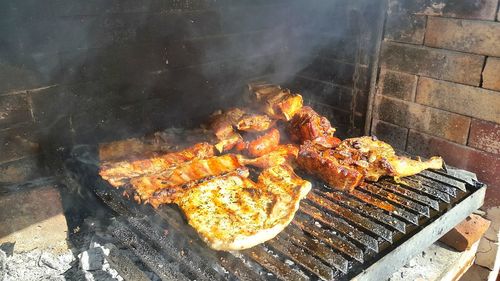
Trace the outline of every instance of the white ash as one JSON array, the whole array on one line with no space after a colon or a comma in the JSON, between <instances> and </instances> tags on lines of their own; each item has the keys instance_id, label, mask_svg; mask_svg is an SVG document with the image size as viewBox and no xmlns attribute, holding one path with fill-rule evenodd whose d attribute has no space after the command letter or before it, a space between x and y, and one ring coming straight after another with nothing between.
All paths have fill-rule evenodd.
<instances>
[{"instance_id":1,"label":"white ash","mask_svg":"<svg viewBox=\"0 0 500 281\"><path fill-rule=\"evenodd\" d=\"M0 260L4 258L4 262L0 261L1 266L3 262L3 267L0 267L0 277L4 276L2 280L6 281L23 280L66 280L64 275L67 270L71 268L71 263L74 259L72 252L68 250L68 251L60 254L39 250L37 249L32 251L20 253L15 253L7 257L4 252L0 249Z\"/></svg>"}]
</instances>

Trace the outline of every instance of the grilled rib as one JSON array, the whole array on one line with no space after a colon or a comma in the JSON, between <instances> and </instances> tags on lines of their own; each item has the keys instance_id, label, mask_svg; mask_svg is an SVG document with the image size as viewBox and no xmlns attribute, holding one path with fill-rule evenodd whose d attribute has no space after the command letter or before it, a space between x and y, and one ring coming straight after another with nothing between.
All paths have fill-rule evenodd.
<instances>
[{"instance_id":1,"label":"grilled rib","mask_svg":"<svg viewBox=\"0 0 500 281\"><path fill-rule=\"evenodd\" d=\"M195 159L191 161L183 163L179 165L166 170L159 174L142 176L131 179L130 182L139 196L141 200L148 200L156 191L170 188L174 188L181 185L208 177L218 175L235 170L243 166L240 162L239 157L233 154L226 154L226 155L204 159Z\"/></svg>"},{"instance_id":2,"label":"grilled rib","mask_svg":"<svg viewBox=\"0 0 500 281\"><path fill-rule=\"evenodd\" d=\"M262 132L268 130L273 124L272 120L267 115L257 114L245 114L244 116L240 118L236 125L236 128L241 131L256 132Z\"/></svg>"},{"instance_id":3,"label":"grilled rib","mask_svg":"<svg viewBox=\"0 0 500 281\"><path fill-rule=\"evenodd\" d=\"M175 165L194 159L202 159L210 157L214 155L214 151L213 146L207 143L198 143L193 146L178 152L167 153L159 156L146 159L131 161L123 161L106 163L102 163L99 173L102 178L110 183L113 187L118 187L126 183L127 179L144 175L158 173Z\"/></svg>"},{"instance_id":4,"label":"grilled rib","mask_svg":"<svg viewBox=\"0 0 500 281\"><path fill-rule=\"evenodd\" d=\"M256 158L250 159L241 158L241 163L263 169L284 164L286 163L290 164L294 163L297 157L299 150L298 146L290 144L284 145L278 145L275 149L268 153L262 156Z\"/></svg>"}]
</instances>

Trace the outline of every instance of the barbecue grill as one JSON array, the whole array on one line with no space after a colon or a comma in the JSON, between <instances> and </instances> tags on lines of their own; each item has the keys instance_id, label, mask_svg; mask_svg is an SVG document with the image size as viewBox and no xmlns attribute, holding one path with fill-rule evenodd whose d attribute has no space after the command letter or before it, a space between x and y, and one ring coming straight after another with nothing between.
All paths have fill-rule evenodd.
<instances>
[{"instance_id":1,"label":"barbecue grill","mask_svg":"<svg viewBox=\"0 0 500 281\"><path fill-rule=\"evenodd\" d=\"M397 181L387 178L358 187L351 193L333 190L314 178L303 177L312 182L313 188L305 200L301 201L300 208L291 224L275 238L265 243L246 250L235 252L220 252L209 249L198 237L175 206L168 205L155 209L148 205L140 205L123 195L133 195L127 188L115 189L98 176L97 148L93 146L81 146L74 150L65 166L83 187L89 187L105 203L118 214L110 228L113 235L136 254L145 264L161 278L167 280L258 280L262 279L307 280L382 280L403 265L412 257L427 247L482 205L486 186L477 181L474 174L448 167L445 171L428 171Z\"/></svg>"}]
</instances>

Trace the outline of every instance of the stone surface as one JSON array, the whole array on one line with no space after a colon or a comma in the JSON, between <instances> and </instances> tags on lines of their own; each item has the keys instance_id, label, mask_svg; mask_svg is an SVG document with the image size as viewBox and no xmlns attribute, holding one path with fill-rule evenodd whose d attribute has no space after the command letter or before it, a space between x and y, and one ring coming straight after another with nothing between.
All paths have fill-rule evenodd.
<instances>
[{"instance_id":1,"label":"stone surface","mask_svg":"<svg viewBox=\"0 0 500 281\"><path fill-rule=\"evenodd\" d=\"M381 66L392 70L414 74L471 85L479 86L483 64L485 57L478 55L468 54L451 51L391 42L384 42L382 46L381 55Z\"/></svg>"},{"instance_id":2,"label":"stone surface","mask_svg":"<svg viewBox=\"0 0 500 281\"><path fill-rule=\"evenodd\" d=\"M404 100L410 101L414 100L417 84L417 76L400 72L392 71L383 68L380 74L380 79L379 84L380 94L397 98Z\"/></svg>"},{"instance_id":3,"label":"stone surface","mask_svg":"<svg viewBox=\"0 0 500 281\"><path fill-rule=\"evenodd\" d=\"M422 14L432 16L441 16L455 18L493 20L495 17L495 11L498 1L499 0L470 0L466 1L460 0L443 0L439 1L425 0L419 0L417 1L408 1L411 2L416 2L418 6L414 11L417 14Z\"/></svg>"},{"instance_id":4,"label":"stone surface","mask_svg":"<svg viewBox=\"0 0 500 281\"><path fill-rule=\"evenodd\" d=\"M2 223L0 230L0 244L7 242L15 242L14 251L16 252L29 251L35 249L52 249L55 251L63 251L67 249L66 236L67 238L67 225L62 206L61 199L59 192L54 186L46 186L37 188L32 190L19 192L0 197L0 220Z\"/></svg>"},{"instance_id":5,"label":"stone surface","mask_svg":"<svg viewBox=\"0 0 500 281\"><path fill-rule=\"evenodd\" d=\"M497 47L500 45L500 23L496 22L464 20L434 17L429 17L427 26L424 44L428 46L465 52L485 55L490 56L500 56L500 48Z\"/></svg>"},{"instance_id":6,"label":"stone surface","mask_svg":"<svg viewBox=\"0 0 500 281\"><path fill-rule=\"evenodd\" d=\"M471 215L456 226L442 237L438 240L459 251L463 251L468 249L481 238L490 225L490 221L484 219L480 216L476 215Z\"/></svg>"},{"instance_id":7,"label":"stone surface","mask_svg":"<svg viewBox=\"0 0 500 281\"><path fill-rule=\"evenodd\" d=\"M500 205L500 188L498 188L497 183L500 182L500 174L496 171L500 171L500 160L497 155L454 143L441 138L431 136L427 134L410 130L407 146L407 151L415 155L419 155L425 157L429 157L433 155L441 155L447 164L476 173L478 180L489 185L489 187L486 191L485 207L497 206Z\"/></svg>"},{"instance_id":8,"label":"stone surface","mask_svg":"<svg viewBox=\"0 0 500 281\"><path fill-rule=\"evenodd\" d=\"M18 94L12 95L0 96L0 128L4 128L11 125L32 120L27 99L26 94Z\"/></svg>"},{"instance_id":9,"label":"stone surface","mask_svg":"<svg viewBox=\"0 0 500 281\"><path fill-rule=\"evenodd\" d=\"M386 142L390 144L395 148L400 150L404 150L406 146L406 141L408 133L408 129L403 127L398 126L390 123L375 119L374 118L372 125L372 135L374 135L381 140Z\"/></svg>"},{"instance_id":10,"label":"stone surface","mask_svg":"<svg viewBox=\"0 0 500 281\"><path fill-rule=\"evenodd\" d=\"M495 281L495 279L491 278L492 279L489 278L491 271L486 268L474 264L459 280L462 281L487 281L485 280L491 281Z\"/></svg>"},{"instance_id":11,"label":"stone surface","mask_svg":"<svg viewBox=\"0 0 500 281\"><path fill-rule=\"evenodd\" d=\"M469 135L468 146L474 147L491 153L500 154L500 125L496 123L481 120L473 119L471 123L470 131Z\"/></svg>"},{"instance_id":12,"label":"stone surface","mask_svg":"<svg viewBox=\"0 0 500 281\"><path fill-rule=\"evenodd\" d=\"M377 96L376 98L374 118L395 124L401 126L418 130L453 141L458 143L465 144L467 140L467 137L470 124L470 118L460 115L414 103L399 100L382 96Z\"/></svg>"},{"instance_id":13,"label":"stone surface","mask_svg":"<svg viewBox=\"0 0 500 281\"><path fill-rule=\"evenodd\" d=\"M500 123L500 95L498 92L465 85L421 77L418 83L416 98L416 102L422 104L473 117L498 123Z\"/></svg>"},{"instance_id":14,"label":"stone surface","mask_svg":"<svg viewBox=\"0 0 500 281\"><path fill-rule=\"evenodd\" d=\"M33 155L39 152L39 145L37 141L36 132L35 134L36 129L34 125L30 123L24 125L4 130L0 130L0 163L3 163L15 160L29 155Z\"/></svg>"},{"instance_id":15,"label":"stone surface","mask_svg":"<svg viewBox=\"0 0 500 281\"><path fill-rule=\"evenodd\" d=\"M482 74L483 78L483 82L482 86L485 88L500 91L500 58L488 57L486 61L486 64Z\"/></svg>"},{"instance_id":16,"label":"stone surface","mask_svg":"<svg viewBox=\"0 0 500 281\"><path fill-rule=\"evenodd\" d=\"M493 271L495 268L496 263L500 263L500 260L498 260L500 257L499 246L498 242L489 241L488 239L482 239L479 245L478 251L476 257L475 263L479 265L487 268Z\"/></svg>"},{"instance_id":17,"label":"stone surface","mask_svg":"<svg viewBox=\"0 0 500 281\"><path fill-rule=\"evenodd\" d=\"M500 241L500 206L498 206L487 209L486 214L486 218L488 218L492 222L489 229L486 232L484 236L487 239L491 241L496 242Z\"/></svg>"},{"instance_id":18,"label":"stone surface","mask_svg":"<svg viewBox=\"0 0 500 281\"><path fill-rule=\"evenodd\" d=\"M441 243L437 242L426 249L419 255L415 257L391 276L390 281L422 280L429 281L448 281L457 280L472 264L479 243L476 243L468 250L461 252L455 250Z\"/></svg>"},{"instance_id":19,"label":"stone surface","mask_svg":"<svg viewBox=\"0 0 500 281\"><path fill-rule=\"evenodd\" d=\"M44 170L40 166L40 159L35 155L8 162L0 165L0 185L10 185L22 183L38 178L44 174Z\"/></svg>"}]
</instances>

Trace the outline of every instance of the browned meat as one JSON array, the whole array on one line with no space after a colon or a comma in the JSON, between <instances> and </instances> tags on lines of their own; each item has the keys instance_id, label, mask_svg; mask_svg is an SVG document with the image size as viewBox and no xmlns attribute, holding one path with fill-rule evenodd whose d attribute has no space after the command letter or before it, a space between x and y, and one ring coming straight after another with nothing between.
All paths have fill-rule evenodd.
<instances>
[{"instance_id":1,"label":"browned meat","mask_svg":"<svg viewBox=\"0 0 500 281\"><path fill-rule=\"evenodd\" d=\"M202 159L214 156L214 151L213 146L207 143L198 143L193 146L178 152L167 153L151 158L132 161L126 161L103 163L101 166L99 173L103 179L108 181L113 186L118 187L124 184L127 179L144 175L158 173L175 165L194 159Z\"/></svg>"},{"instance_id":2,"label":"browned meat","mask_svg":"<svg viewBox=\"0 0 500 281\"><path fill-rule=\"evenodd\" d=\"M297 94L292 94L289 89L282 89L279 86L270 84L254 84L249 86L251 98L259 104L261 110L272 118L289 121L303 105L303 100L301 95Z\"/></svg>"},{"instance_id":3,"label":"browned meat","mask_svg":"<svg viewBox=\"0 0 500 281\"><path fill-rule=\"evenodd\" d=\"M325 149L316 145L310 141L306 141L301 147L297 158L297 162L300 167L309 173L317 176L326 182L330 187L350 191L360 184L363 179L363 174L350 166L342 165L332 154L332 149Z\"/></svg>"},{"instance_id":4,"label":"browned meat","mask_svg":"<svg viewBox=\"0 0 500 281\"><path fill-rule=\"evenodd\" d=\"M373 138L365 136L366 137L353 138L347 139L341 142L339 146L335 149L334 154L337 159L344 164L350 165L363 173L368 181L377 181L383 175L398 177L403 177L416 174L426 169L441 169L444 163L440 157L433 157L427 161L414 160L404 157L396 155L394 149L388 144Z\"/></svg>"},{"instance_id":5,"label":"browned meat","mask_svg":"<svg viewBox=\"0 0 500 281\"><path fill-rule=\"evenodd\" d=\"M272 120L266 115L254 114L245 114L238 122L236 126L237 129L241 131L256 132L260 132L268 130L273 124Z\"/></svg>"},{"instance_id":6,"label":"browned meat","mask_svg":"<svg viewBox=\"0 0 500 281\"><path fill-rule=\"evenodd\" d=\"M230 150L238 143L242 141L241 135L233 130L233 126L236 126L240 118L245 114L244 110L237 108L233 108L223 113L219 112L212 116L212 120L210 124L210 128L214 133L219 141L215 146L217 150L221 153Z\"/></svg>"},{"instance_id":7,"label":"browned meat","mask_svg":"<svg viewBox=\"0 0 500 281\"><path fill-rule=\"evenodd\" d=\"M287 144L285 145L278 145L275 149L268 153L264 155L257 158L249 159L243 159L239 160L245 165L249 165L263 169L284 164L286 163L290 164L294 163L297 157L299 150L298 146L291 144Z\"/></svg>"},{"instance_id":8,"label":"browned meat","mask_svg":"<svg viewBox=\"0 0 500 281\"><path fill-rule=\"evenodd\" d=\"M328 148L337 146L340 141L339 139L333 136L335 129L331 125L327 118L320 115L310 107L304 105L296 114L289 124L289 130L292 140L301 143L309 140L324 147L328 147Z\"/></svg>"},{"instance_id":9,"label":"browned meat","mask_svg":"<svg viewBox=\"0 0 500 281\"><path fill-rule=\"evenodd\" d=\"M147 200L155 191L172 188L179 186L208 177L218 175L235 170L244 166L240 162L239 157L233 154L226 154L226 155L204 159L196 159L165 170L158 174L153 175L149 175L133 178L130 182L142 201Z\"/></svg>"},{"instance_id":10,"label":"browned meat","mask_svg":"<svg viewBox=\"0 0 500 281\"><path fill-rule=\"evenodd\" d=\"M277 129L273 129L268 132L254 140L248 143L248 152L250 156L257 157L261 156L272 151L279 145L280 137L279 131Z\"/></svg>"}]
</instances>

